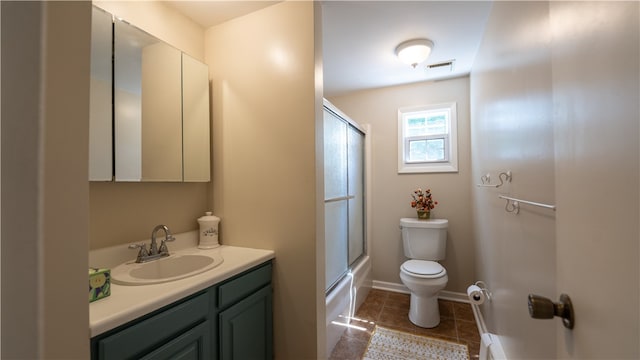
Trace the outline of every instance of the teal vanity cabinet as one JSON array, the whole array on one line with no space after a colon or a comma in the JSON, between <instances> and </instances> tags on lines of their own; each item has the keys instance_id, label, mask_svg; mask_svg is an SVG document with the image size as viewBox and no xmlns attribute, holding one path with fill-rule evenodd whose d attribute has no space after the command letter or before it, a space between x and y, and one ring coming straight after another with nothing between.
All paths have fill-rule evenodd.
<instances>
[{"instance_id":1,"label":"teal vanity cabinet","mask_svg":"<svg viewBox=\"0 0 640 360\"><path fill-rule=\"evenodd\" d=\"M221 360L268 359L272 358L273 333L272 328L272 291L270 283L271 275L271 266L256 269L244 276L220 285L218 289L218 304L220 311L218 316L219 336L219 352ZM265 284L259 288L256 284Z\"/></svg>"},{"instance_id":2,"label":"teal vanity cabinet","mask_svg":"<svg viewBox=\"0 0 640 360\"><path fill-rule=\"evenodd\" d=\"M273 349L272 286L271 281L272 263L269 261L211 287L91 339L91 360L156 359L223 359L227 360L262 359L273 359Z\"/></svg>"}]
</instances>

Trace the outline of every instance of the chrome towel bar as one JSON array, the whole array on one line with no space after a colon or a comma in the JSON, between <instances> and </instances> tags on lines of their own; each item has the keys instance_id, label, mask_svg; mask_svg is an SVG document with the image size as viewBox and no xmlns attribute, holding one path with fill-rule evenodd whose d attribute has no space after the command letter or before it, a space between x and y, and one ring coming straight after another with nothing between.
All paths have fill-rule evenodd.
<instances>
[{"instance_id":1,"label":"chrome towel bar","mask_svg":"<svg viewBox=\"0 0 640 360\"><path fill-rule=\"evenodd\" d=\"M510 212L514 212L518 215L520 208L520 203L536 206L553 210L556 211L556 206L542 203L529 201L502 195L497 195L501 199L507 200L505 207L505 211Z\"/></svg>"}]
</instances>

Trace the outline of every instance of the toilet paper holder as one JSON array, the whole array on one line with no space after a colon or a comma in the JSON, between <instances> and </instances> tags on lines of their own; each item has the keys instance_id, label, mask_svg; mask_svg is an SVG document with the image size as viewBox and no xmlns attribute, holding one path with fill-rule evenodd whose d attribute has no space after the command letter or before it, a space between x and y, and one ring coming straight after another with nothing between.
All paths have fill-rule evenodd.
<instances>
[{"instance_id":1,"label":"toilet paper holder","mask_svg":"<svg viewBox=\"0 0 640 360\"><path fill-rule=\"evenodd\" d=\"M491 300L491 293L487 288L486 283L482 281L476 281L472 287L471 285L468 289L468 294L472 303L476 303L480 304L484 302L484 300ZM478 288L477 290L483 294L472 294L470 291L474 286Z\"/></svg>"}]
</instances>

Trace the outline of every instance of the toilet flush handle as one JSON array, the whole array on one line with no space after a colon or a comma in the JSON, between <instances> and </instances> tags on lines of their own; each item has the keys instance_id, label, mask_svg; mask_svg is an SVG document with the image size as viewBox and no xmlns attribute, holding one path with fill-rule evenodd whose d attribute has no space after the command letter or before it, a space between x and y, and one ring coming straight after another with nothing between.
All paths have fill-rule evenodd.
<instances>
[{"instance_id":1,"label":"toilet flush handle","mask_svg":"<svg viewBox=\"0 0 640 360\"><path fill-rule=\"evenodd\" d=\"M574 313L571 301L569 296L565 294L561 294L559 302L554 304L550 299L534 294L529 294L528 299L528 306L530 317L538 319L551 319L555 316L562 317L563 325L570 330L574 327L575 319Z\"/></svg>"}]
</instances>

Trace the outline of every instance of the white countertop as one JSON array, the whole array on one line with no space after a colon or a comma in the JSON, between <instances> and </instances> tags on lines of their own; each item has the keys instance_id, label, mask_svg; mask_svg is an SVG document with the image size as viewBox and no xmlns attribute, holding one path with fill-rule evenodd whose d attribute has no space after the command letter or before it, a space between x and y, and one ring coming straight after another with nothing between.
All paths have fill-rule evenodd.
<instances>
[{"instance_id":1,"label":"white countertop","mask_svg":"<svg viewBox=\"0 0 640 360\"><path fill-rule=\"evenodd\" d=\"M222 264L210 270L188 278L159 284L135 286L128 286L111 283L111 296L90 303L90 336L93 337L181 299L194 293L207 288L275 257L274 251L221 245L217 248L209 250L201 250L194 247L193 252L220 252L224 260ZM90 255L90 267L113 267L113 265L104 266L105 262L97 260L100 256ZM129 252L129 256L136 254Z\"/></svg>"}]
</instances>

